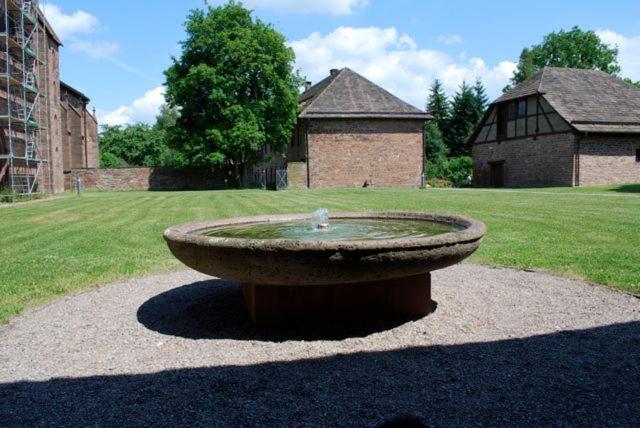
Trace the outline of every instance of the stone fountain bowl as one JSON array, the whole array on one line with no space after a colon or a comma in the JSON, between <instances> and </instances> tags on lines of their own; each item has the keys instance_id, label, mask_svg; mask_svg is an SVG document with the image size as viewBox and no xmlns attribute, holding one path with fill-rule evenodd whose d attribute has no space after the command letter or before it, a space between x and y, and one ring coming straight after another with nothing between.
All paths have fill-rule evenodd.
<instances>
[{"instance_id":1,"label":"stone fountain bowl","mask_svg":"<svg viewBox=\"0 0 640 428\"><path fill-rule=\"evenodd\" d=\"M310 219L304 214L246 217L189 223L171 227L165 231L164 236L173 255L188 266L202 273L243 283L288 286L307 286L327 284L345 284L387 280L423 274L458 263L473 253L481 244L486 228L482 222L459 216L416 213L333 213L328 220L343 219L416 220L438 223L455 227L454 231L433 236L405 238L343 241L274 239L259 239L212 237L204 234L216 228L244 224L267 222L281 222Z\"/></svg>"}]
</instances>

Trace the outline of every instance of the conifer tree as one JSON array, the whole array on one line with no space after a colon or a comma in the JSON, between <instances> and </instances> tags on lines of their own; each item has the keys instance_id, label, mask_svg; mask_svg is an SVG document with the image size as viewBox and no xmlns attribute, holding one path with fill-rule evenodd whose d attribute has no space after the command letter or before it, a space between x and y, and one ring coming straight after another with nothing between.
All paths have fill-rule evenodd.
<instances>
[{"instance_id":1,"label":"conifer tree","mask_svg":"<svg viewBox=\"0 0 640 428\"><path fill-rule=\"evenodd\" d=\"M469 156L471 152L471 147L467 142L468 137L470 136L478 120L477 100L473 89L464 81L454 96L451 105L451 115L445 126L444 140L451 156Z\"/></svg>"},{"instance_id":2,"label":"conifer tree","mask_svg":"<svg viewBox=\"0 0 640 428\"><path fill-rule=\"evenodd\" d=\"M480 77L477 77L473 90L475 100L476 118L475 124L477 124L482 118L486 110L487 105L489 100L487 96L485 87Z\"/></svg>"},{"instance_id":3,"label":"conifer tree","mask_svg":"<svg viewBox=\"0 0 640 428\"><path fill-rule=\"evenodd\" d=\"M426 106L426 111L434 117L433 121L440 130L441 134L444 132L443 127L450 115L450 106L442 84L438 79L435 79L433 84L430 89Z\"/></svg>"}]
</instances>

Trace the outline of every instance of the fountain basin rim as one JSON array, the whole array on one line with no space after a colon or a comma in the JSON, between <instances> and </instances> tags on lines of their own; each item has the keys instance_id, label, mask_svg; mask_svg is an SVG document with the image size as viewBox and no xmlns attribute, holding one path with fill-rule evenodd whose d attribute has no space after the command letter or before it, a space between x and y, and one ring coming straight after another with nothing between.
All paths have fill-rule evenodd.
<instances>
[{"instance_id":1,"label":"fountain basin rim","mask_svg":"<svg viewBox=\"0 0 640 428\"><path fill-rule=\"evenodd\" d=\"M209 247L224 248L250 247L254 250L279 248L294 251L323 250L347 250L403 249L437 247L481 240L486 231L486 226L480 221L457 215L407 212L337 212L330 214L329 219L344 219L409 220L428 221L453 226L461 230L425 237L410 237L372 240L349 240L345 241L278 239L233 238L205 236L204 233L214 228L245 224L309 220L309 214L261 215L263 216L237 217L186 223L170 227L164 233L164 240Z\"/></svg>"}]
</instances>

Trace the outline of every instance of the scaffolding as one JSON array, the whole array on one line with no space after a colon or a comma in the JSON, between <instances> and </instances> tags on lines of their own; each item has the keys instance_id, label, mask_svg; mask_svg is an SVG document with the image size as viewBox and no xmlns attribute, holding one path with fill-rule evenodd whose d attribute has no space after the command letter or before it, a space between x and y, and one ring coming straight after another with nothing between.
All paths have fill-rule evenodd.
<instances>
[{"instance_id":1,"label":"scaffolding","mask_svg":"<svg viewBox=\"0 0 640 428\"><path fill-rule=\"evenodd\" d=\"M38 0L0 0L0 50L0 147L0 194L9 194L14 196L25 195L46 191L48 156L46 148L47 130L43 125L48 119L46 108L46 64L40 53L46 54L46 49L41 50L41 46L44 42L39 15ZM45 94L40 91L44 86Z\"/></svg>"}]
</instances>

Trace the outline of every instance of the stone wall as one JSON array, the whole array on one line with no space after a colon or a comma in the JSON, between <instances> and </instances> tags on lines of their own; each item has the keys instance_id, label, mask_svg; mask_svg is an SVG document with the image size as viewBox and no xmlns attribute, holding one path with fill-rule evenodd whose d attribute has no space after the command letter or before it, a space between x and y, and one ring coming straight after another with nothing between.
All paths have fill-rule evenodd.
<instances>
[{"instance_id":1,"label":"stone wall","mask_svg":"<svg viewBox=\"0 0 640 428\"><path fill-rule=\"evenodd\" d=\"M367 182L383 187L420 186L423 169L423 121L409 120L382 120L359 119L355 120L309 120L307 134L309 178L309 187L316 188L339 187L361 187Z\"/></svg>"},{"instance_id":2,"label":"stone wall","mask_svg":"<svg viewBox=\"0 0 640 428\"><path fill-rule=\"evenodd\" d=\"M290 188L295 189L303 188L307 188L307 166L306 162L287 162L287 175Z\"/></svg>"},{"instance_id":3,"label":"stone wall","mask_svg":"<svg viewBox=\"0 0 640 428\"><path fill-rule=\"evenodd\" d=\"M575 181L574 161L576 138L572 132L551 135L539 136L535 139L531 137L480 144L474 144L472 151L474 166L474 185L482 187L490 186L490 163L504 161L504 185L518 187L543 186L573 186Z\"/></svg>"},{"instance_id":4,"label":"stone wall","mask_svg":"<svg viewBox=\"0 0 640 428\"><path fill-rule=\"evenodd\" d=\"M611 184L640 183L640 162L636 162L636 150L640 150L640 136L589 136L579 138L579 185L584 186Z\"/></svg>"},{"instance_id":5,"label":"stone wall","mask_svg":"<svg viewBox=\"0 0 640 428\"><path fill-rule=\"evenodd\" d=\"M233 188L235 181L232 173L218 170L204 169L143 168L93 168L89 169L74 169L65 173L65 190L75 189L75 181L77 177L82 178L85 189L92 189L118 191L125 190L181 190L192 189L197 190Z\"/></svg>"}]
</instances>

